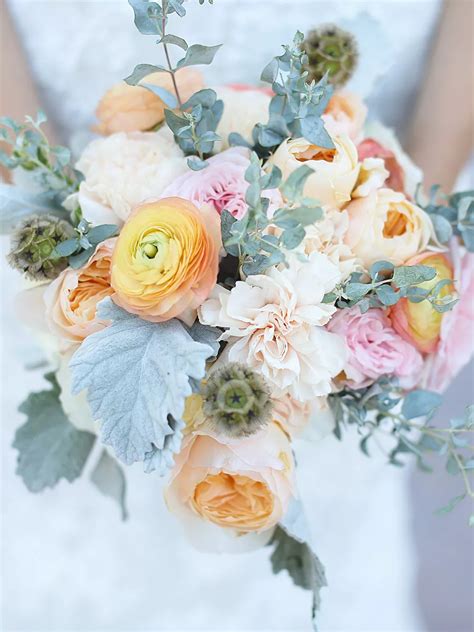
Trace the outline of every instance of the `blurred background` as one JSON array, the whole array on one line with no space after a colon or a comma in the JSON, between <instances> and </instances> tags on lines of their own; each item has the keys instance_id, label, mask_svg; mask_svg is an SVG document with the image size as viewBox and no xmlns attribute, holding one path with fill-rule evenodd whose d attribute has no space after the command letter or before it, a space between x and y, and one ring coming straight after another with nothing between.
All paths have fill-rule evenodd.
<instances>
[{"instance_id":1,"label":"blurred background","mask_svg":"<svg viewBox=\"0 0 474 632\"><path fill-rule=\"evenodd\" d=\"M309 631L309 595L293 586L286 574L271 576L268 549L240 556L208 556L192 549L165 508L159 480L130 467L128 485L129 522L121 524L117 508L89 485L88 472L71 486L64 482L40 495L30 494L14 473L16 453L10 448L16 428L24 421L16 409L28 391L44 388L41 371L28 371L23 367L40 359L40 352L15 316L12 306L19 281L15 273L2 263L2 405L1 618L4 630L46 631L153 630ZM382 458L354 460L355 435L339 446L331 436L320 444L299 446L300 482L319 554L327 568L330 588L324 591L321 631L468 632L474 625L474 541L467 502L443 517L433 513L459 491L458 481L439 469L429 476L408 465L403 471L385 465ZM360 49L359 66L350 86L366 98L372 116L395 128L409 152L424 169L428 183L441 182L446 190L474 188L472 162L473 132L472 0L390 0L375 2L292 0L215 0L213 7L190 0L186 17L174 31L194 43L212 44L226 42L212 66L203 70L210 85L238 82L257 83L261 68L289 42L297 28L305 32L321 23L333 22L355 33ZM136 63L159 63L161 53L150 39L136 32L127 0L1 0L1 113L19 118L42 106L48 114L50 132L56 139L78 149L90 138L96 104L106 89L130 73ZM452 384L437 417L438 424L461 414L473 399L474 369L471 363ZM2 258L9 245L2 240Z\"/></svg>"}]
</instances>

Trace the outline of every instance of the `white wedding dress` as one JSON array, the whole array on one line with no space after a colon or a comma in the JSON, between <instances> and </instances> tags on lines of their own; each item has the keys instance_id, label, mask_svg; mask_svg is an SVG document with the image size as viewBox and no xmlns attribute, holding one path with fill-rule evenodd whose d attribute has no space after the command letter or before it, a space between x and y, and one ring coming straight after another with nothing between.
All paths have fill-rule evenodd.
<instances>
[{"instance_id":1,"label":"white wedding dress","mask_svg":"<svg viewBox=\"0 0 474 632\"><path fill-rule=\"evenodd\" d=\"M310 629L310 594L293 586L286 573L271 576L268 548L251 554L214 556L197 553L185 540L173 516L165 509L158 477L141 473L140 466L129 470L128 502L131 518L122 525L115 504L101 497L85 476L72 486L64 482L40 495L29 494L14 473L16 453L9 447L16 427L24 421L15 408L29 390L42 388L39 372L26 372L22 365L31 355L31 344L10 309L18 278L2 264L5 306L4 381L3 537L4 623L7 630L74 630L85 632L104 630L296 631ZM407 486L409 471L388 467L382 454L369 459L358 450L356 434L350 433L341 444L332 435L319 443L302 443L297 446L300 487L319 556L326 565L329 588L324 590L319 629L343 632L417 632L423 629L418 616L414 587L416 558L412 542ZM361 56L359 70L352 84L368 98L372 114L402 131L414 97L441 4L435 1L322 2L311 0L215 0L214 6L199 6L196 0L188 4L188 16L182 21L173 15L171 29L193 43L226 43L211 67L203 69L210 83L257 82L261 68L298 29L306 31L318 23L332 21L351 29L360 40ZM151 37L141 36L134 28L131 11L125 0L72 0L66 1L8 0L47 108L66 138L91 126L95 105L104 91L131 71L136 63L159 63L161 53Z\"/></svg>"}]
</instances>

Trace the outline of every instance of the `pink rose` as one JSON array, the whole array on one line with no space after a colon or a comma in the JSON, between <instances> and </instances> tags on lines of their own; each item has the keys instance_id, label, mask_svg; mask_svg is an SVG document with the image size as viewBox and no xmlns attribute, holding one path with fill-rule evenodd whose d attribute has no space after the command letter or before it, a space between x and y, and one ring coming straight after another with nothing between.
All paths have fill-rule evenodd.
<instances>
[{"instance_id":1,"label":"pink rose","mask_svg":"<svg viewBox=\"0 0 474 632\"><path fill-rule=\"evenodd\" d=\"M395 191L404 192L405 186L405 173L396 156L392 150L388 149L372 138L367 138L358 144L357 149L360 162L367 158L379 158L383 159L385 163L385 168L389 171L389 176L385 183L385 186Z\"/></svg>"},{"instance_id":2,"label":"pink rose","mask_svg":"<svg viewBox=\"0 0 474 632\"><path fill-rule=\"evenodd\" d=\"M459 294L459 301L452 310L444 313L441 324L439 343L435 353L427 357L425 372L426 376L426 388L440 392L444 391L459 372L469 361L474 354L474 254L468 252L464 247L460 245L457 239L453 239L451 243L450 252L454 268L454 279L457 280L456 288Z\"/></svg>"},{"instance_id":3,"label":"pink rose","mask_svg":"<svg viewBox=\"0 0 474 632\"><path fill-rule=\"evenodd\" d=\"M331 331L338 334L344 338L349 351L348 359L344 370L347 380L353 387L360 388L367 386L383 375L394 375L400 378L404 386L412 386L419 377L423 364L422 356L417 350L397 334L392 327L390 321L382 309L372 309L362 314L356 305L354 308L339 310L326 327Z\"/></svg>"},{"instance_id":4,"label":"pink rose","mask_svg":"<svg viewBox=\"0 0 474 632\"><path fill-rule=\"evenodd\" d=\"M250 163L248 150L243 148L230 148L210 158L208 167L199 171L190 171L179 177L164 190L163 197L177 196L188 200L199 206L206 204L212 205L219 214L225 209L238 219L242 218L247 211L248 207L245 201L245 194L249 185L245 178L245 172ZM275 189L264 191L264 196L270 198L270 209L276 210L282 201L279 192Z\"/></svg>"}]
</instances>

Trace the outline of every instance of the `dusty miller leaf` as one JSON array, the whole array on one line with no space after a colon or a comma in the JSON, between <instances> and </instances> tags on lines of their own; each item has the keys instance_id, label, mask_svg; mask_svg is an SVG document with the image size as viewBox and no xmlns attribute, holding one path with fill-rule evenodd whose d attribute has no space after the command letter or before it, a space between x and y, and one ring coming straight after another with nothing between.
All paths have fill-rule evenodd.
<instances>
[{"instance_id":1,"label":"dusty miller leaf","mask_svg":"<svg viewBox=\"0 0 474 632\"><path fill-rule=\"evenodd\" d=\"M109 456L106 450L103 450L99 459L90 476L91 480L103 495L108 496L116 500L120 507L122 520L126 520L128 516L126 505L126 479L122 469L115 459Z\"/></svg>"},{"instance_id":2,"label":"dusty miller leaf","mask_svg":"<svg viewBox=\"0 0 474 632\"><path fill-rule=\"evenodd\" d=\"M211 346L194 341L183 324L175 319L161 323L148 322L119 308L108 298L98 305L98 314L101 319L113 321L109 327L88 337L74 355L70 364L73 375L73 392L77 394L87 388L87 397L95 420L100 421L102 441L113 448L118 459L127 464L144 460L146 455L155 447L162 450L169 431L168 415L181 420L185 398L192 393L190 378L200 379L204 376L206 359L213 354Z\"/></svg>"},{"instance_id":3,"label":"dusty miller leaf","mask_svg":"<svg viewBox=\"0 0 474 632\"><path fill-rule=\"evenodd\" d=\"M54 487L61 478L72 482L80 475L94 443L95 437L92 433L78 430L65 415L59 399L60 390L53 376L49 375L45 377L54 385L52 389L29 394L25 401L20 405L19 410L27 416L27 422L17 429L13 445L19 452L17 462L17 473L31 492L39 492L48 487Z\"/></svg>"}]
</instances>

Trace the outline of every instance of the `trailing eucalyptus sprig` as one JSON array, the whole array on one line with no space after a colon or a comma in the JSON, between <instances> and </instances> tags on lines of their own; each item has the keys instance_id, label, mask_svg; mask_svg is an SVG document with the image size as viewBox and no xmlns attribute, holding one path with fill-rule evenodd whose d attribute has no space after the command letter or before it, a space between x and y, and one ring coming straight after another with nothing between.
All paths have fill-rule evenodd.
<instances>
[{"instance_id":1,"label":"trailing eucalyptus sprig","mask_svg":"<svg viewBox=\"0 0 474 632\"><path fill-rule=\"evenodd\" d=\"M192 156L188 161L189 167L196 170L206 166L205 156L211 153L215 142L220 137L215 133L222 114L223 105L222 101L218 101L216 93L212 89L201 90L184 103L180 94L176 74L179 69L195 65L206 65L210 64L221 45L205 46L198 44L189 45L183 38L167 32L168 16L175 13L182 18L186 13L183 0L161 0L161 3L144 0L128 0L135 13L135 25L142 34L159 36L157 43L163 46L166 65L139 64L125 80L130 85L139 85L155 93L170 109L165 111L166 122L173 132L176 141L186 154ZM148 75L155 72L164 72L169 74L173 83L174 94L162 87L142 82ZM173 65L168 46L174 46L184 51L184 56ZM182 114L177 114L174 110L181 110ZM204 0L199 0L199 4L204 4Z\"/></svg>"},{"instance_id":2,"label":"trailing eucalyptus sprig","mask_svg":"<svg viewBox=\"0 0 474 632\"><path fill-rule=\"evenodd\" d=\"M432 220L438 240L443 244L447 244L453 235L459 237L469 252L474 252L474 190L469 190L448 195L442 193L439 185L433 185L430 189L427 203L424 204L420 195L420 184L415 195L417 204L429 214Z\"/></svg>"},{"instance_id":3,"label":"trailing eucalyptus sprig","mask_svg":"<svg viewBox=\"0 0 474 632\"><path fill-rule=\"evenodd\" d=\"M275 211L272 217L268 217L269 200L265 195L266 190L280 187L282 178L280 169L274 165L269 173L263 173L261 163L256 153L252 152L249 165L244 176L249 185L245 199L249 209L242 219L237 220L228 212L224 210L221 216L222 240L227 253L239 258L240 268L245 276L262 272L271 266L278 265L286 260L285 252L297 248L305 236L305 226L312 224L322 217L322 210L313 200L303 197L302 191L306 180L313 171L304 164L291 174L281 188L287 204Z\"/></svg>"},{"instance_id":4,"label":"trailing eucalyptus sprig","mask_svg":"<svg viewBox=\"0 0 474 632\"><path fill-rule=\"evenodd\" d=\"M253 130L254 149L260 156L267 156L288 137L303 137L311 143L326 148L334 148L331 138L325 129L321 117L334 90L325 76L318 83L314 81L308 82L308 72L304 69L309 60L303 47L304 35L298 31L294 37L292 45L285 45L283 54L275 57L262 71L261 80L270 84L275 94L269 105L269 118L266 124L258 123ZM234 145L250 146L239 134L233 133L229 135L229 144Z\"/></svg>"},{"instance_id":5,"label":"trailing eucalyptus sprig","mask_svg":"<svg viewBox=\"0 0 474 632\"><path fill-rule=\"evenodd\" d=\"M448 279L439 280L432 288L419 287L424 283L433 280L437 273L435 269L429 266L419 265L408 265L397 266L387 261L378 261L371 266L368 272L354 272L347 281L325 297L326 302L335 302L339 308L348 308L357 304L363 313L372 308L382 308L394 305L402 298L407 298L410 302L417 303L428 300L436 311L442 313L452 309L458 300L450 293L446 294L446 288L452 286L452 281Z\"/></svg>"},{"instance_id":6,"label":"trailing eucalyptus sprig","mask_svg":"<svg viewBox=\"0 0 474 632\"><path fill-rule=\"evenodd\" d=\"M30 172L41 189L60 203L71 193L78 189L81 175L70 166L71 156L70 150L62 146L54 146L50 144L41 126L46 122L46 115L40 110L35 119L26 115L24 123L18 123L8 117L0 117L0 139L12 148L10 152L0 151L0 164L11 170L19 168Z\"/></svg>"},{"instance_id":7,"label":"trailing eucalyptus sprig","mask_svg":"<svg viewBox=\"0 0 474 632\"><path fill-rule=\"evenodd\" d=\"M438 512L443 513L451 511L454 506L464 499L474 500L473 484L471 478L474 467L473 451L474 425L474 406L470 406L466 409L464 418L451 420L447 427L436 427L431 421L442 400L441 394L425 390L413 390L403 398L404 390L399 387L393 379L385 377L366 389L354 390L347 388L329 397L329 402L336 421L335 435L341 439L343 427L352 424L357 426L361 435L360 448L369 457L369 440L384 451L380 438L387 435L395 440L395 447L386 453L389 462L397 467L405 464L399 457L406 452L416 456L419 467L425 471L431 471L431 467L425 460L427 456L436 454L444 459L446 471L453 475L460 475L465 489ZM474 516L470 516L470 524L474 526Z\"/></svg>"}]
</instances>

